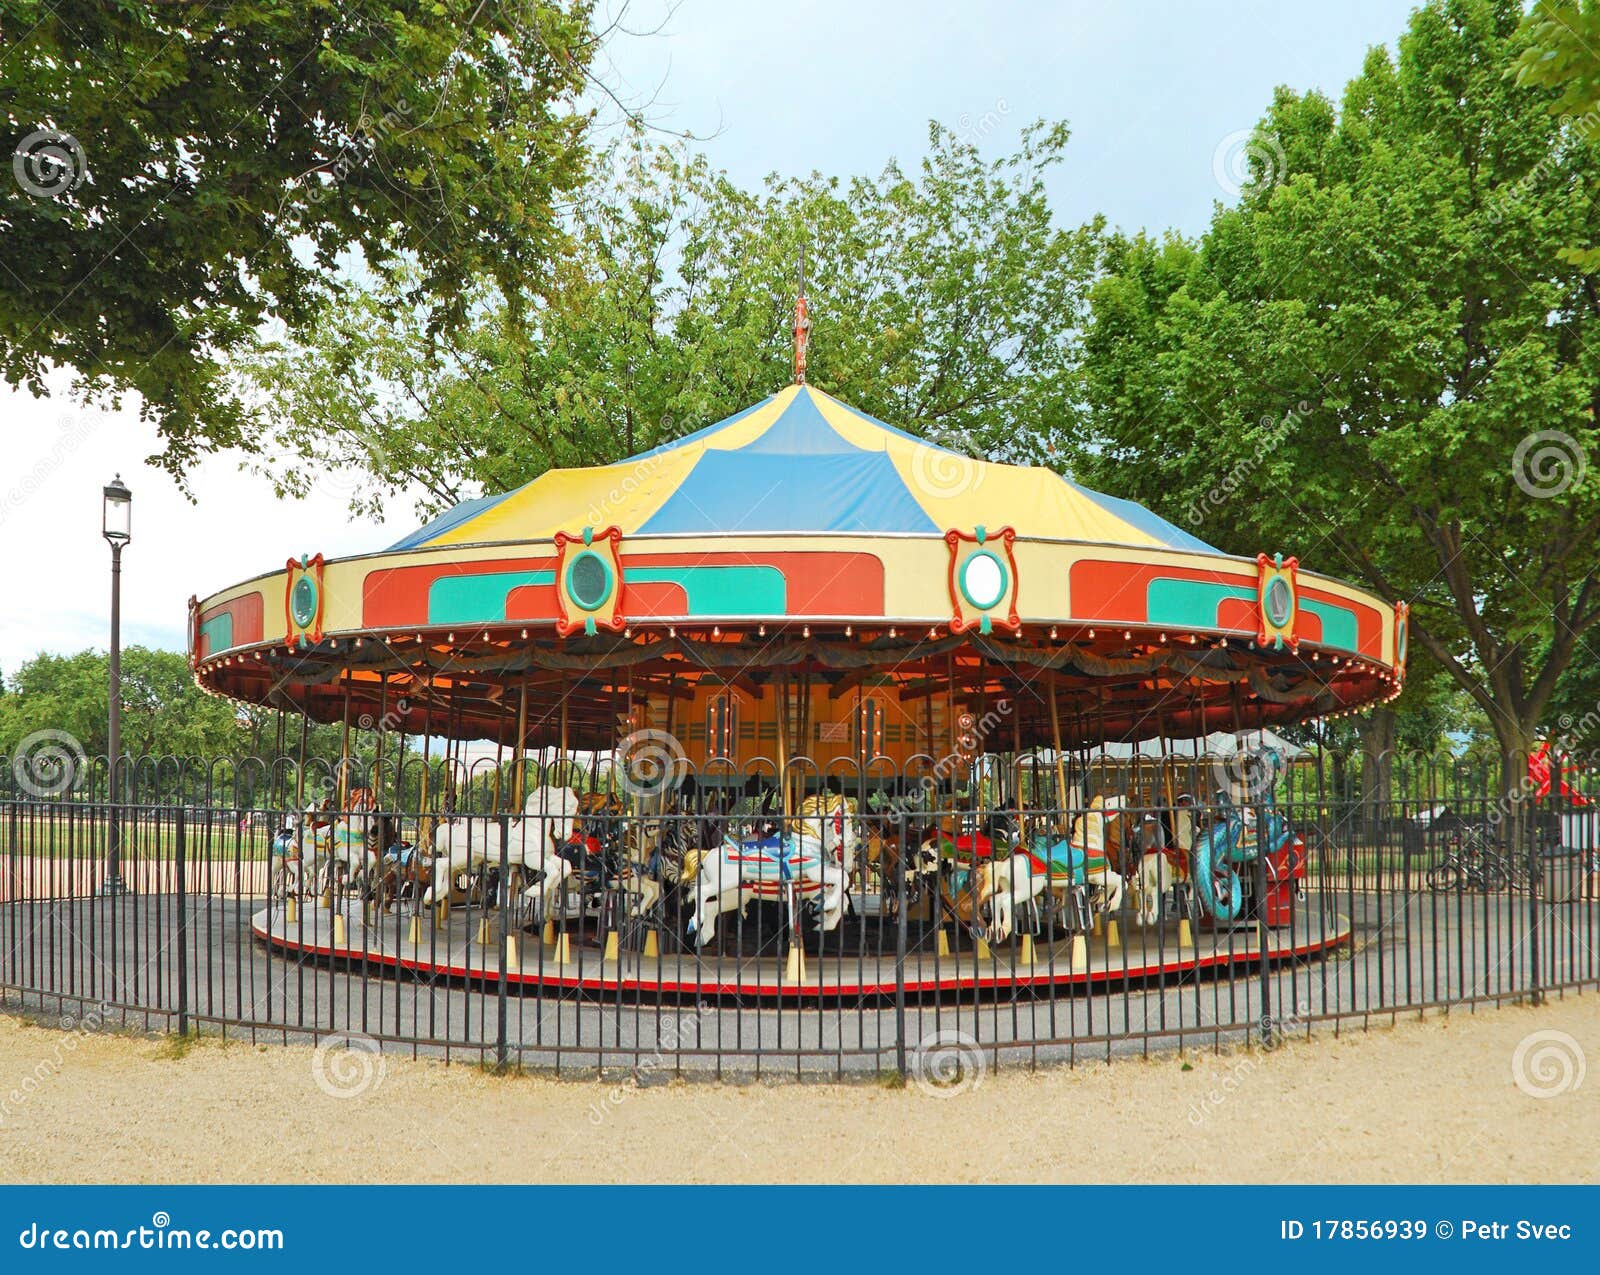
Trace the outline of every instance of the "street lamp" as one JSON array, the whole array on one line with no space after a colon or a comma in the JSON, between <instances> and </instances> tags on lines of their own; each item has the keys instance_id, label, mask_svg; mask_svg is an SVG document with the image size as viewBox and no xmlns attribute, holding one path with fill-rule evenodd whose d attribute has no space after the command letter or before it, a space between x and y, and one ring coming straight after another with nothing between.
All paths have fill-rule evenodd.
<instances>
[{"instance_id":1,"label":"street lamp","mask_svg":"<svg viewBox=\"0 0 1600 1275\"><path fill-rule=\"evenodd\" d=\"M102 896L114 897L128 893L120 871L121 829L121 807L125 802L125 770L120 764L121 743L120 594L121 552L131 540L131 493L118 474L103 490L103 537L111 545L112 558L109 668L109 712L108 747L110 771L110 806L105 879L101 889Z\"/></svg>"}]
</instances>

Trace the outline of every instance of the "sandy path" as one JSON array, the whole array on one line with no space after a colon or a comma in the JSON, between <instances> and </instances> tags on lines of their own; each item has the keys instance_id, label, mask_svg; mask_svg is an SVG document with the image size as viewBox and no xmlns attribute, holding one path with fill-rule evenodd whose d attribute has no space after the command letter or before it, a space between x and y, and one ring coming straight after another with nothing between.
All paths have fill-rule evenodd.
<instances>
[{"instance_id":1,"label":"sandy path","mask_svg":"<svg viewBox=\"0 0 1600 1275\"><path fill-rule=\"evenodd\" d=\"M1600 1066L1600 996L1588 995L1533 1008L1486 1009L1290 1045L1274 1053L1179 1057L984 1077L971 1092L954 1094L868 1085L723 1087L701 1084L646 1085L493 1077L471 1067L284 1046L206 1043L175 1049L170 1041L40 1028L0 1015L0 1166L12 1181L797 1181L1596 1181L1600 1175L1600 1074L1571 1083L1590 1058ZM1518 1046L1537 1032L1567 1034L1551 1046L1568 1062L1564 1092L1540 1100L1519 1089L1512 1071Z\"/></svg>"}]
</instances>

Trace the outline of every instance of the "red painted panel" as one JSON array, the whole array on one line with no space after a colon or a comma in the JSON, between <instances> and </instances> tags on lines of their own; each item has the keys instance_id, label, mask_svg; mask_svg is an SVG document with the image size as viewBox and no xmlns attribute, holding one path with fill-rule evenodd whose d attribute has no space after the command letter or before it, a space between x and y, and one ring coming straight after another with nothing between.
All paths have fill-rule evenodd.
<instances>
[{"instance_id":1,"label":"red painted panel","mask_svg":"<svg viewBox=\"0 0 1600 1275\"><path fill-rule=\"evenodd\" d=\"M204 658L213 653L203 633L203 625L222 614L232 614L232 647L238 647L262 642L264 634L264 594L253 591L200 613L199 624L202 633L198 640L196 658Z\"/></svg>"},{"instance_id":2,"label":"red painted panel","mask_svg":"<svg viewBox=\"0 0 1600 1275\"><path fill-rule=\"evenodd\" d=\"M507 621L554 621L560 616L560 606L556 587L553 583L546 585L526 585L517 587L509 591L506 600Z\"/></svg>"},{"instance_id":3,"label":"red painted panel","mask_svg":"<svg viewBox=\"0 0 1600 1275\"><path fill-rule=\"evenodd\" d=\"M468 562L441 562L394 568L380 568L368 572L363 583L363 625L369 628L398 628L427 624L429 589L434 580L442 577L509 571L554 570L556 559L552 556L532 558L485 559ZM553 604L549 612L508 618L553 618Z\"/></svg>"},{"instance_id":4,"label":"red painted panel","mask_svg":"<svg viewBox=\"0 0 1600 1275\"><path fill-rule=\"evenodd\" d=\"M1072 615L1075 620L1145 623L1148 619L1147 602L1149 583L1157 577L1201 581L1231 587L1254 587L1254 576L1161 564L1135 563L1107 560L1083 559L1072 564L1069 575ZM1250 622L1237 626L1255 631L1256 623L1252 606ZM1229 621L1223 621L1224 627L1233 627Z\"/></svg>"},{"instance_id":5,"label":"red painted panel","mask_svg":"<svg viewBox=\"0 0 1600 1275\"><path fill-rule=\"evenodd\" d=\"M688 608L686 590L680 585L668 582L625 583L621 607L622 612L629 620L659 617L674 617L686 615Z\"/></svg>"},{"instance_id":6,"label":"red painted panel","mask_svg":"<svg viewBox=\"0 0 1600 1275\"><path fill-rule=\"evenodd\" d=\"M234 639L236 645L259 643L264 637L264 595L258 591L233 599L229 605L233 611Z\"/></svg>"},{"instance_id":7,"label":"red painted panel","mask_svg":"<svg viewBox=\"0 0 1600 1275\"><path fill-rule=\"evenodd\" d=\"M1302 583L1299 592L1303 598L1352 610L1356 616L1358 629L1357 644L1359 654L1375 661L1382 660L1383 615L1375 608L1322 590L1309 587ZM1301 617L1302 626L1308 617L1302 610ZM1306 640L1314 640L1308 632L1302 632Z\"/></svg>"},{"instance_id":8,"label":"red painted panel","mask_svg":"<svg viewBox=\"0 0 1600 1275\"><path fill-rule=\"evenodd\" d=\"M1229 630L1238 630L1255 634L1259 628L1258 603L1254 600L1235 598L1223 598L1218 605L1218 627Z\"/></svg>"}]
</instances>

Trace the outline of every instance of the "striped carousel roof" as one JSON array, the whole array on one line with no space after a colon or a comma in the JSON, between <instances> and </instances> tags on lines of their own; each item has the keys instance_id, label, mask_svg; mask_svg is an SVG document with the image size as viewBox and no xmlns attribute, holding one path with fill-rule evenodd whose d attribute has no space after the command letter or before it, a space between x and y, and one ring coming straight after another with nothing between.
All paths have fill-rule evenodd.
<instances>
[{"instance_id":1,"label":"striped carousel roof","mask_svg":"<svg viewBox=\"0 0 1600 1275\"><path fill-rule=\"evenodd\" d=\"M579 525L618 526L625 535L815 533L942 535L950 527L1010 525L1020 536L1215 553L1212 547L1132 502L1093 492L1044 467L995 464L938 447L866 415L810 386L794 385L714 425L632 458L604 466L549 471L509 493L463 502L393 546L393 550L542 539Z\"/></svg>"}]
</instances>

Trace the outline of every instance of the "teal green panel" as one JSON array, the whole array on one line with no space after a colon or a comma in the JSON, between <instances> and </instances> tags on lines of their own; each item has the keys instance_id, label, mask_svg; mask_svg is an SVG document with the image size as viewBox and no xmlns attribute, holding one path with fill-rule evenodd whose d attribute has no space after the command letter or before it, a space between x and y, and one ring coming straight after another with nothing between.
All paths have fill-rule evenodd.
<instances>
[{"instance_id":1,"label":"teal green panel","mask_svg":"<svg viewBox=\"0 0 1600 1275\"><path fill-rule=\"evenodd\" d=\"M428 599L428 624L450 624L503 623L506 619L508 594L515 588L534 585L554 585L554 571L516 571L440 577L430 584Z\"/></svg>"},{"instance_id":2,"label":"teal green panel","mask_svg":"<svg viewBox=\"0 0 1600 1275\"><path fill-rule=\"evenodd\" d=\"M692 616L782 616L786 609L786 581L781 569L768 565L703 565L627 569L625 576L627 582L679 584L686 590L688 614Z\"/></svg>"},{"instance_id":3,"label":"teal green panel","mask_svg":"<svg viewBox=\"0 0 1600 1275\"><path fill-rule=\"evenodd\" d=\"M233 628L232 613L226 611L201 624L200 634L207 644L207 651L212 653L231 648L233 644Z\"/></svg>"},{"instance_id":4,"label":"teal green panel","mask_svg":"<svg viewBox=\"0 0 1600 1275\"><path fill-rule=\"evenodd\" d=\"M1148 624L1178 627L1214 628L1218 626L1218 610L1220 602L1231 597L1255 603L1256 589L1201 581L1156 577L1148 583L1146 601Z\"/></svg>"},{"instance_id":5,"label":"teal green panel","mask_svg":"<svg viewBox=\"0 0 1600 1275\"><path fill-rule=\"evenodd\" d=\"M1358 621L1355 613L1348 608L1301 598L1299 604L1302 610L1317 615L1322 623L1322 644L1339 647L1351 651L1358 651Z\"/></svg>"}]
</instances>

